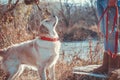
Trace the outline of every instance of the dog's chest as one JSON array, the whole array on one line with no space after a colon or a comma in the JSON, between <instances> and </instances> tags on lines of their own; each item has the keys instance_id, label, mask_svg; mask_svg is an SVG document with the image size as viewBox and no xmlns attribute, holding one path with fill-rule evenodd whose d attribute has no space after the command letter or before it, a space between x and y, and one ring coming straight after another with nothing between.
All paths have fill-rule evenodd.
<instances>
[{"instance_id":1,"label":"dog's chest","mask_svg":"<svg viewBox=\"0 0 120 80\"><path fill-rule=\"evenodd\" d=\"M38 51L40 56L40 59L43 60L50 60L48 59L52 57L53 58L54 58L59 55L59 49L57 47L51 48L53 47L40 47Z\"/></svg>"},{"instance_id":2,"label":"dog's chest","mask_svg":"<svg viewBox=\"0 0 120 80\"><path fill-rule=\"evenodd\" d=\"M61 45L59 41L53 42L41 41L39 42L40 46L39 44L39 50L38 50L40 54L40 59L44 62L48 61L47 62L48 65L52 63L55 63L59 56L60 45Z\"/></svg>"}]
</instances>

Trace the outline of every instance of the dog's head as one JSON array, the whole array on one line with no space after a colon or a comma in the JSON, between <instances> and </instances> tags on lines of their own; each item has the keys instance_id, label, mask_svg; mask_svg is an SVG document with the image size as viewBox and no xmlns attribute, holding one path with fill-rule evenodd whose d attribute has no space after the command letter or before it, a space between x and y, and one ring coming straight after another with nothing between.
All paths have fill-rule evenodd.
<instances>
[{"instance_id":1,"label":"dog's head","mask_svg":"<svg viewBox=\"0 0 120 80\"><path fill-rule=\"evenodd\" d=\"M50 16L46 18L41 21L39 26L28 26L28 29L31 29L31 31L37 32L37 35L50 35L54 34L55 29L58 23L58 17L53 15L50 15Z\"/></svg>"},{"instance_id":2,"label":"dog's head","mask_svg":"<svg viewBox=\"0 0 120 80\"><path fill-rule=\"evenodd\" d=\"M42 21L40 27L40 32L43 32L44 34L43 30L44 31L46 32L44 33L51 34L49 33L54 32L56 27L58 23L58 17L56 16L51 16L47 18Z\"/></svg>"}]
</instances>

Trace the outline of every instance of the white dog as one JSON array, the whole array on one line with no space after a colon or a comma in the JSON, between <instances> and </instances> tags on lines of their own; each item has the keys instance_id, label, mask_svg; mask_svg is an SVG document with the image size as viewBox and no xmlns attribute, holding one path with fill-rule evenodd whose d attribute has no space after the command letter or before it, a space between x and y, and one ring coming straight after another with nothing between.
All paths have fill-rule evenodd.
<instances>
[{"instance_id":1,"label":"white dog","mask_svg":"<svg viewBox=\"0 0 120 80\"><path fill-rule=\"evenodd\" d=\"M9 76L7 80L13 80L17 78L15 77L21 76L19 75L23 72L24 68L22 65L24 64L28 66L31 66L38 70L39 75L41 79L42 80L47 80L46 73L46 69L50 68L49 69L49 71L50 75L49 75L51 80L55 80L55 64L59 57L60 43L59 38L58 40L58 35L55 29L58 23L58 18L57 16L53 16L46 19L41 22L41 26L47 27L48 33L44 34L40 33L39 35L36 39L27 41L19 44L14 45L4 49L0 50L0 56L2 57L2 61L1 68L6 72L10 75Z\"/></svg>"}]
</instances>

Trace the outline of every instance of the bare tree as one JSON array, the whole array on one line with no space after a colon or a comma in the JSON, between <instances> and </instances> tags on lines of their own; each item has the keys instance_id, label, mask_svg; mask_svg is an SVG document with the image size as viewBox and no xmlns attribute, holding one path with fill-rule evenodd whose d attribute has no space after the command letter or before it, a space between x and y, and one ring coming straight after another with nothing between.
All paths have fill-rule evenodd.
<instances>
[{"instance_id":1,"label":"bare tree","mask_svg":"<svg viewBox=\"0 0 120 80\"><path fill-rule=\"evenodd\" d=\"M81 7L76 6L78 5L74 3L74 1L75 0L71 0L73 1L73 3L69 3L69 0L64 0L64 4L61 0L59 1L60 3L60 8L59 12L61 19L62 17L61 22L67 27L71 27L80 20L80 11L82 10L78 9Z\"/></svg>"},{"instance_id":2,"label":"bare tree","mask_svg":"<svg viewBox=\"0 0 120 80\"><path fill-rule=\"evenodd\" d=\"M63 21L61 22L65 22L64 23L66 27L72 26L70 25L71 17L71 11L72 13L71 9L73 8L73 4L75 3L71 3L71 5L68 1L70 0L64 0L64 3L60 0L60 9L59 13L62 18Z\"/></svg>"},{"instance_id":3,"label":"bare tree","mask_svg":"<svg viewBox=\"0 0 120 80\"><path fill-rule=\"evenodd\" d=\"M96 23L98 23L98 17L97 16L95 4L95 0L90 0L91 8L94 14L96 19Z\"/></svg>"}]
</instances>

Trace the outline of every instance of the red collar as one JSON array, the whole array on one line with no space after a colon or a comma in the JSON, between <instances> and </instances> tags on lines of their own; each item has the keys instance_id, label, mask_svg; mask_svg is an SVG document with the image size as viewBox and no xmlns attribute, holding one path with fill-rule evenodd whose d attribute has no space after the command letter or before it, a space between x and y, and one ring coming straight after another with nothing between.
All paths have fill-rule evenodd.
<instances>
[{"instance_id":1,"label":"red collar","mask_svg":"<svg viewBox=\"0 0 120 80\"><path fill-rule=\"evenodd\" d=\"M40 36L39 39L47 41L53 41L54 42L59 40L59 38L52 38L44 36Z\"/></svg>"}]
</instances>

